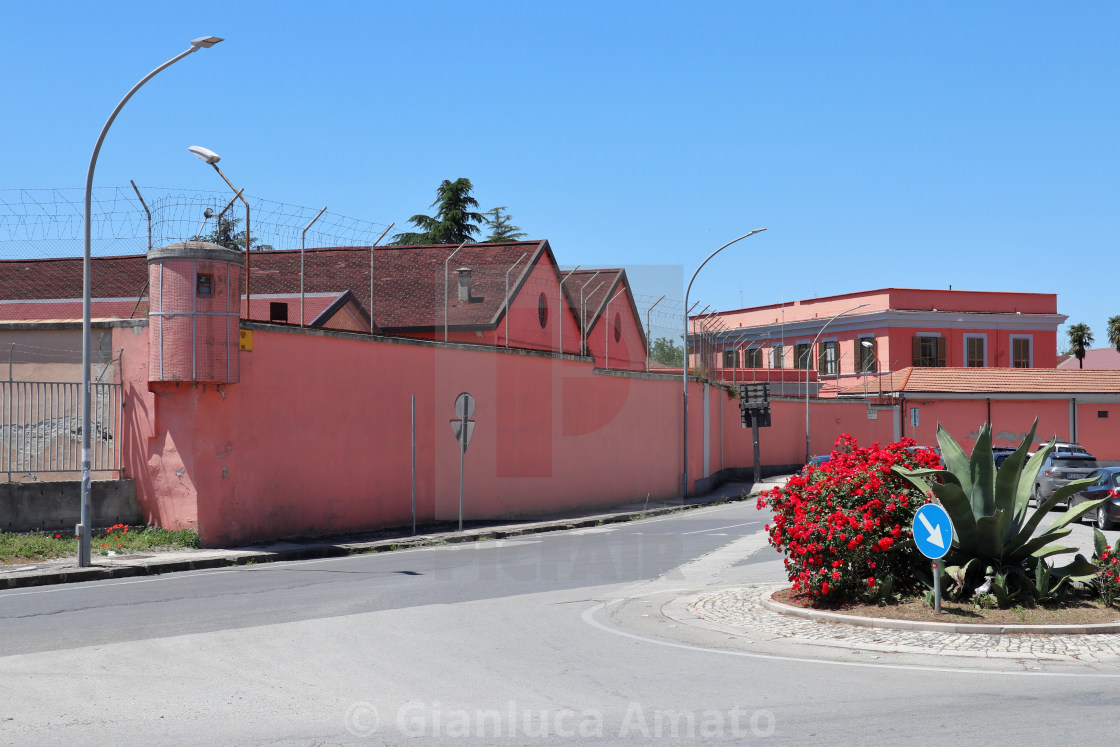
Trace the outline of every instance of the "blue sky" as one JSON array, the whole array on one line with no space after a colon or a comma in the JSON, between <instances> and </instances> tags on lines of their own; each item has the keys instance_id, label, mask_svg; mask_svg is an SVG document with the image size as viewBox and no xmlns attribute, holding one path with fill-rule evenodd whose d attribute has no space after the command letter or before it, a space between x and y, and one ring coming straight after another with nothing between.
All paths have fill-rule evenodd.
<instances>
[{"instance_id":1,"label":"blue sky","mask_svg":"<svg viewBox=\"0 0 1120 747\"><path fill-rule=\"evenodd\" d=\"M116 102L141 76L204 34L227 39L158 75L124 108L101 152L95 185L224 190L215 173L185 151L200 144L221 153L225 172L252 196L386 224L428 209L440 180L469 177L483 209L504 204L532 238L549 238L561 264L632 267L637 294L682 299L686 277L717 246L756 227L769 230L722 253L698 277L691 296L719 310L889 286L1058 293L1059 311L1091 326L1100 345L1106 345L1105 319L1120 312L1110 267L1120 238L1120 102L1119 6L1114 3L678 2L323 2L10 3L5 8L5 42L0 48L5 107L0 132L5 148L0 189L81 187L96 135Z\"/></svg>"}]
</instances>

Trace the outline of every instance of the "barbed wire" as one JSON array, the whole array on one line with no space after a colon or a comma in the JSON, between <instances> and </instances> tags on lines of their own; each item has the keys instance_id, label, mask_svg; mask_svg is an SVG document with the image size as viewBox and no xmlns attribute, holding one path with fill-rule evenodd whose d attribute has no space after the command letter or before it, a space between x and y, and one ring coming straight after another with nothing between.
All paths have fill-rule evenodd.
<instances>
[{"instance_id":1,"label":"barbed wire","mask_svg":"<svg viewBox=\"0 0 1120 747\"><path fill-rule=\"evenodd\" d=\"M155 248L210 233L215 229L218 214L230 202L231 192L188 192L170 187L95 187L91 201L91 252L98 256L145 253L148 249L148 214L136 192L151 210L151 243ZM47 189L0 189L0 258L56 257L82 254L84 210L84 190L77 188L55 188ZM269 245L276 249L299 249L302 232L320 210L244 195L250 205L251 237L254 247ZM307 246L371 246L389 225L335 214L327 209L307 232ZM239 201L226 214L244 228L244 206ZM213 210L215 218L204 219L206 209Z\"/></svg>"}]
</instances>

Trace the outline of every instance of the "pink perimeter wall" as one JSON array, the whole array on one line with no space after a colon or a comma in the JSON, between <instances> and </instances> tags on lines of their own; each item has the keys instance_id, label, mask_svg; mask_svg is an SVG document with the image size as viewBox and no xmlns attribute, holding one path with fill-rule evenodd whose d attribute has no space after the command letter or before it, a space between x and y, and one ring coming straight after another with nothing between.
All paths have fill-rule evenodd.
<instances>
[{"instance_id":1,"label":"pink perimeter wall","mask_svg":"<svg viewBox=\"0 0 1120 747\"><path fill-rule=\"evenodd\" d=\"M459 452L450 424L455 396L467 390L477 401L476 426L465 460L464 516L468 518L537 514L679 495L680 472L681 381L675 377L595 373L590 361L543 355L387 341L362 337L254 328L253 352L241 352L242 382L224 386L147 382L146 336L118 330L114 345L125 349L128 435L124 457L147 517L167 527L196 526L208 547L290 535L312 535L411 523L410 396L416 396L417 520L452 520L458 516ZM702 386L693 383L690 416L693 432L691 470L697 480L719 469L718 420L737 423L738 405L717 388L709 387L709 461L703 464L704 412ZM743 466L741 456L726 466Z\"/></svg>"},{"instance_id":2,"label":"pink perimeter wall","mask_svg":"<svg viewBox=\"0 0 1120 747\"><path fill-rule=\"evenodd\" d=\"M253 351L241 353L242 382L223 386L148 382L147 327L113 329L113 348L123 352L124 419L123 458L148 520L170 528L197 527L207 547L296 535L313 535L406 525L411 522L410 402L416 400L416 491L418 521L453 520L458 516L459 452L450 424L456 395L469 391L477 401L476 425L465 461L464 514L466 519L537 515L680 495L682 383L680 377L596 369L590 360L548 354L463 347L252 325ZM1068 400L906 401L869 410L867 401L812 401L811 453L828 453L839 433L852 433L862 445L909 435L932 446L939 420L969 450L980 424L991 418L1000 444L1014 443L1039 416L1038 439L1071 437ZM727 468L752 467L751 429L740 428L738 402L718 387L692 383L689 392L689 475L696 482ZM773 399L773 427L760 429L761 463L767 466L799 466L805 451L805 400ZM1081 441L1103 459L1120 458L1109 424L1120 418L1120 405L1085 402L1077 404ZM909 426L909 407L921 409L918 429Z\"/></svg>"}]
</instances>

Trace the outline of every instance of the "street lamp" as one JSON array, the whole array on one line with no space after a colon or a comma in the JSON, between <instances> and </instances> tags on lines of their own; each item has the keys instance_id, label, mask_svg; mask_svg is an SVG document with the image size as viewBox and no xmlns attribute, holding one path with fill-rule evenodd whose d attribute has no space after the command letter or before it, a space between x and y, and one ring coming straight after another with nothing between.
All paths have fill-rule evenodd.
<instances>
[{"instance_id":1,"label":"street lamp","mask_svg":"<svg viewBox=\"0 0 1120 747\"><path fill-rule=\"evenodd\" d=\"M702 268L718 253L737 242L767 230L766 228L756 229L725 244L708 256L698 267L691 278L686 290L684 305L685 311L683 320L684 332L684 359L682 369L683 397L683 426L682 433L683 457L682 500L687 498L689 486L688 451L688 366L689 344L688 315L690 290L695 279Z\"/></svg>"},{"instance_id":2,"label":"street lamp","mask_svg":"<svg viewBox=\"0 0 1120 747\"><path fill-rule=\"evenodd\" d=\"M92 525L91 482L91 403L90 399L91 287L91 214L93 177L100 149L109 130L119 113L134 94L148 81L163 70L199 49L211 47L224 40L218 37L209 36L195 39L190 42L190 48L154 69L133 86L117 105L102 128L93 150L87 172L84 197L83 256L82 388L81 392L82 422L82 473L80 522L75 529L79 538L78 563L82 568L90 565L90 533Z\"/></svg>"},{"instance_id":3,"label":"street lamp","mask_svg":"<svg viewBox=\"0 0 1120 747\"><path fill-rule=\"evenodd\" d=\"M809 372L813 357L812 354L818 340L823 331L834 321L841 316L850 312L869 305L868 303L863 303L839 313L828 320L817 333L806 354L806 385L805 400L806 422L806 452L805 463L808 464L811 458L810 445L810 422L809 399Z\"/></svg>"},{"instance_id":4,"label":"street lamp","mask_svg":"<svg viewBox=\"0 0 1120 747\"><path fill-rule=\"evenodd\" d=\"M244 277L244 288L247 318L252 319L250 303L249 250L251 245L250 236L250 205L243 195L243 190L239 190L234 186L217 165L221 158L218 154L206 148L199 146L190 146L187 150L213 167L216 171L244 204L246 212L245 245L245 252L243 273ZM221 228L219 219L218 232L219 237Z\"/></svg>"}]
</instances>

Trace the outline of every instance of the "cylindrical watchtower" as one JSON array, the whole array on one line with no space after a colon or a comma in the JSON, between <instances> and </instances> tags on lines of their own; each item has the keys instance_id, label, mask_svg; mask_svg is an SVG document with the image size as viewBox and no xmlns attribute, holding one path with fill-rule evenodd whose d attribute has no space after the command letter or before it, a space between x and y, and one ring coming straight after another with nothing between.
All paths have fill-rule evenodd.
<instances>
[{"instance_id":1,"label":"cylindrical watchtower","mask_svg":"<svg viewBox=\"0 0 1120 747\"><path fill-rule=\"evenodd\" d=\"M149 381L182 381L220 383L235 383L239 381L239 330L241 299L240 295L242 252L206 242L188 241L152 250L148 253L149 275Z\"/></svg>"}]
</instances>

